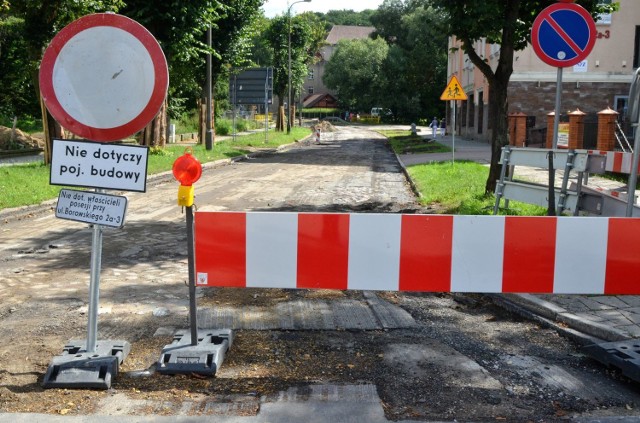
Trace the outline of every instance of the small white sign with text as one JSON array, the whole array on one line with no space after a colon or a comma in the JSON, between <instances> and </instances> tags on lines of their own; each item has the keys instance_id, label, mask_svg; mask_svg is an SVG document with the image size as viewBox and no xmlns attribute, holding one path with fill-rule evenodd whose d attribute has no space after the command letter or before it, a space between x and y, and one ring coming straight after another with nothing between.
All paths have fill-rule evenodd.
<instances>
[{"instance_id":1,"label":"small white sign with text","mask_svg":"<svg viewBox=\"0 0 640 423\"><path fill-rule=\"evenodd\" d=\"M87 187L142 192L146 192L146 183L148 156L148 148L143 146L71 140L62 140L54 139L53 143L50 181L50 185L57 185Z\"/></svg>"},{"instance_id":2,"label":"small white sign with text","mask_svg":"<svg viewBox=\"0 0 640 423\"><path fill-rule=\"evenodd\" d=\"M60 192L55 211L56 217L64 219L87 223L120 228L124 225L126 211L128 202L126 197L92 192L62 189Z\"/></svg>"}]
</instances>

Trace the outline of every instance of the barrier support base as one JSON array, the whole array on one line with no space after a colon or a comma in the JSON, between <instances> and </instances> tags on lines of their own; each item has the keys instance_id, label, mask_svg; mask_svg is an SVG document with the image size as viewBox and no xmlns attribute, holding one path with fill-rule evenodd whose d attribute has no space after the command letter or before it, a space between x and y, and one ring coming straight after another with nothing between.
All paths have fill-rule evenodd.
<instances>
[{"instance_id":1,"label":"barrier support base","mask_svg":"<svg viewBox=\"0 0 640 423\"><path fill-rule=\"evenodd\" d=\"M231 346L233 337L232 329L201 330L198 333L197 345L192 345L190 330L182 330L175 333L172 343L165 346L157 363L157 371L162 374L196 374L208 376L214 376L224 360L225 355Z\"/></svg>"},{"instance_id":2,"label":"barrier support base","mask_svg":"<svg viewBox=\"0 0 640 423\"><path fill-rule=\"evenodd\" d=\"M632 339L628 340L609 342L584 346L582 349L585 353L608 367L614 367L620 370L627 377L637 382L640 382L640 339Z\"/></svg>"},{"instance_id":3,"label":"barrier support base","mask_svg":"<svg viewBox=\"0 0 640 423\"><path fill-rule=\"evenodd\" d=\"M131 350L130 342L119 340L109 340L97 341L95 351L90 353L86 351L87 340L71 340L64 346L62 354L53 358L47 370L42 384L43 388L110 389L112 381L118 374L119 367Z\"/></svg>"}]
</instances>

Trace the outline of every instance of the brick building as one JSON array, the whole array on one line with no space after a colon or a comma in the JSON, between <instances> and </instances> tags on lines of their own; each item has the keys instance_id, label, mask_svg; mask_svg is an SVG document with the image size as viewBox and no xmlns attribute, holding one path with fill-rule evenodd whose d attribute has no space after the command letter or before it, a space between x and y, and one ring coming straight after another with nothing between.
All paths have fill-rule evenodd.
<instances>
[{"instance_id":1,"label":"brick building","mask_svg":"<svg viewBox=\"0 0 640 423\"><path fill-rule=\"evenodd\" d=\"M561 116L578 109L588 114L587 118L608 107L621 113L621 121L626 110L632 76L640 61L640 2L636 0L619 0L620 10L610 15L603 15L596 21L597 35L595 46L586 60L575 66L563 69ZM532 132L547 130L547 114L554 112L557 74L557 68L549 66L537 57L530 44L526 49L514 53L514 69L509 86L509 113L523 113L531 117L528 122ZM458 103L457 131L460 135L478 139L490 139L489 114L489 86L483 74L474 67L462 49L449 53L448 76L456 75L470 100ZM476 53L488 59L490 64L496 68L501 46L489 44L483 40L476 43ZM459 42L451 36L448 43L450 48L459 46Z\"/></svg>"}]
</instances>

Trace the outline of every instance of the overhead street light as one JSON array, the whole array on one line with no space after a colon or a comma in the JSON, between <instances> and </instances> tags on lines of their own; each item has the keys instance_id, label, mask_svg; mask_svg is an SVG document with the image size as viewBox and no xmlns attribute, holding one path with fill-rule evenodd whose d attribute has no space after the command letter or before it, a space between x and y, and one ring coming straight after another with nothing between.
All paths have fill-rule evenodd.
<instances>
[{"instance_id":1,"label":"overhead street light","mask_svg":"<svg viewBox=\"0 0 640 423\"><path fill-rule=\"evenodd\" d=\"M291 85L291 9L294 4L305 2L310 2L313 0L298 0L290 4L287 14L288 18L288 88L287 111L287 134L290 134L291 128L291 115L290 111L292 86Z\"/></svg>"}]
</instances>

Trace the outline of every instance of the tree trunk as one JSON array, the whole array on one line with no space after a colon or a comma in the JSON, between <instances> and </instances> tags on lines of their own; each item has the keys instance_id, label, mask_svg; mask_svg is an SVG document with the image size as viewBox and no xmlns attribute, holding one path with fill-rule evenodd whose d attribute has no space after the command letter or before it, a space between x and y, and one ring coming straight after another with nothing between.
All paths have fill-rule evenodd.
<instances>
[{"instance_id":1,"label":"tree trunk","mask_svg":"<svg viewBox=\"0 0 640 423\"><path fill-rule=\"evenodd\" d=\"M296 107L295 105L291 105L289 120L291 123L291 127L295 126Z\"/></svg>"},{"instance_id":2,"label":"tree trunk","mask_svg":"<svg viewBox=\"0 0 640 423\"><path fill-rule=\"evenodd\" d=\"M199 101L199 117L198 144L205 145L206 143L206 135L207 131L206 122L206 114L207 112L206 99L202 97ZM211 113L212 144L215 145L215 102L212 98Z\"/></svg>"},{"instance_id":3,"label":"tree trunk","mask_svg":"<svg viewBox=\"0 0 640 423\"><path fill-rule=\"evenodd\" d=\"M216 143L215 121L215 100L213 97L211 100L211 120L212 140L212 144L215 145Z\"/></svg>"},{"instance_id":4,"label":"tree trunk","mask_svg":"<svg viewBox=\"0 0 640 423\"><path fill-rule=\"evenodd\" d=\"M283 97L279 95L278 98L279 98L278 103L278 111L275 130L278 131L284 131L285 129L285 122L284 124L285 114L283 101Z\"/></svg>"},{"instance_id":5,"label":"tree trunk","mask_svg":"<svg viewBox=\"0 0 640 423\"><path fill-rule=\"evenodd\" d=\"M50 114L47 109L41 96L40 95L40 100L44 138L44 164L51 164L52 145L53 139L65 139L65 131L61 126Z\"/></svg>"},{"instance_id":6,"label":"tree trunk","mask_svg":"<svg viewBox=\"0 0 640 423\"><path fill-rule=\"evenodd\" d=\"M139 135L139 144L150 147L158 147L163 148L166 146L167 136L167 108L168 104L166 98L159 111L152 121L143 129Z\"/></svg>"},{"instance_id":7,"label":"tree trunk","mask_svg":"<svg viewBox=\"0 0 640 423\"><path fill-rule=\"evenodd\" d=\"M485 194L495 193L496 183L500 176L501 167L499 163L501 155L501 149L508 144L508 120L507 116L508 110L508 100L507 96L508 78L506 82L495 80L491 87L491 94L489 99L490 117L492 121L491 148L492 152L489 173L485 188Z\"/></svg>"},{"instance_id":8,"label":"tree trunk","mask_svg":"<svg viewBox=\"0 0 640 423\"><path fill-rule=\"evenodd\" d=\"M198 144L203 145L205 144L206 134L206 99L203 97L201 97L198 102Z\"/></svg>"}]
</instances>

